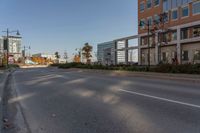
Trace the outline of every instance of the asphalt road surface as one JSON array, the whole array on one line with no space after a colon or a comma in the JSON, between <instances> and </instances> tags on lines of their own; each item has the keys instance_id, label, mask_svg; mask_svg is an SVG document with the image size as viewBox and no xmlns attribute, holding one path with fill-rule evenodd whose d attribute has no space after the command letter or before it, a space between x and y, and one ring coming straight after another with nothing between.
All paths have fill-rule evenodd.
<instances>
[{"instance_id":1,"label":"asphalt road surface","mask_svg":"<svg viewBox=\"0 0 200 133\"><path fill-rule=\"evenodd\" d=\"M19 69L13 73L10 79L11 96L8 100L8 116L11 112L13 128L4 130L5 132L30 133L200 133L200 84L168 80L139 77L112 76L107 74L93 73L87 73L80 70L61 70L53 68L39 68L35 69Z\"/></svg>"}]
</instances>

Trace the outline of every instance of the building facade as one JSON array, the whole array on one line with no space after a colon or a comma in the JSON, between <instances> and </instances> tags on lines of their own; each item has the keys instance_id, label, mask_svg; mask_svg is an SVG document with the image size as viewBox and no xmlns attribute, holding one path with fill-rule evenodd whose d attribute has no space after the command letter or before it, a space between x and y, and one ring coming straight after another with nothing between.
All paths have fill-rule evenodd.
<instances>
[{"instance_id":1,"label":"building facade","mask_svg":"<svg viewBox=\"0 0 200 133\"><path fill-rule=\"evenodd\" d=\"M139 65L145 65L149 64L152 65L156 65L160 63L175 63L179 64L190 63L200 63L200 0L138 0L138 21L140 25L138 26L139 40ZM149 32L147 31L149 26Z\"/></svg>"},{"instance_id":2,"label":"building facade","mask_svg":"<svg viewBox=\"0 0 200 133\"><path fill-rule=\"evenodd\" d=\"M105 42L97 45L97 61L102 64L105 65L107 65L114 64L115 56L114 58L115 54L114 49L115 49L115 45L113 41L109 41L111 42Z\"/></svg>"},{"instance_id":3,"label":"building facade","mask_svg":"<svg viewBox=\"0 0 200 133\"><path fill-rule=\"evenodd\" d=\"M97 50L97 58L98 62L104 65L109 64L107 65L114 64L112 65L123 64L129 65L133 64L138 63L138 35L133 35L135 36L132 36L116 39L112 41L99 44L98 43ZM135 42L130 42L133 41Z\"/></svg>"},{"instance_id":4,"label":"building facade","mask_svg":"<svg viewBox=\"0 0 200 133\"><path fill-rule=\"evenodd\" d=\"M9 61L10 63L17 62L21 57L22 59L22 53L21 49L22 45L22 39L21 37L13 36L9 36L8 38L8 42L7 41L7 37L3 37L4 43L3 41L3 45L4 49L8 49ZM8 43L8 47L7 44L7 42Z\"/></svg>"},{"instance_id":5,"label":"building facade","mask_svg":"<svg viewBox=\"0 0 200 133\"><path fill-rule=\"evenodd\" d=\"M3 43L4 41L2 37L0 37L0 66L3 66L3 62L4 52L4 48Z\"/></svg>"},{"instance_id":6,"label":"building facade","mask_svg":"<svg viewBox=\"0 0 200 133\"><path fill-rule=\"evenodd\" d=\"M41 53L36 53L38 54L33 54L32 57L39 57L48 59L52 60L56 60L57 59L55 55L55 54Z\"/></svg>"}]
</instances>

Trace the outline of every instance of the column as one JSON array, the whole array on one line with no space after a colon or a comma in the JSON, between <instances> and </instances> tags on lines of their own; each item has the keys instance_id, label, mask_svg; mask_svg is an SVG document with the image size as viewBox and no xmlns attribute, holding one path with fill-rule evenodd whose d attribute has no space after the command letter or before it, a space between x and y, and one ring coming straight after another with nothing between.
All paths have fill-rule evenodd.
<instances>
[{"instance_id":1,"label":"column","mask_svg":"<svg viewBox=\"0 0 200 133\"><path fill-rule=\"evenodd\" d=\"M141 60L141 50L140 46L142 46L140 44L141 40L140 42L141 38L139 35L138 40L138 65L142 65Z\"/></svg>"},{"instance_id":2,"label":"column","mask_svg":"<svg viewBox=\"0 0 200 133\"><path fill-rule=\"evenodd\" d=\"M117 65L117 57L118 59L117 54L117 41L114 41L114 65Z\"/></svg>"},{"instance_id":3,"label":"column","mask_svg":"<svg viewBox=\"0 0 200 133\"><path fill-rule=\"evenodd\" d=\"M181 31L179 26L177 29L177 48L176 46L177 51L177 55L178 63L181 64L182 64L182 58L181 45L180 40L181 42Z\"/></svg>"},{"instance_id":4,"label":"column","mask_svg":"<svg viewBox=\"0 0 200 133\"><path fill-rule=\"evenodd\" d=\"M125 64L128 65L128 40L125 40Z\"/></svg>"},{"instance_id":5,"label":"column","mask_svg":"<svg viewBox=\"0 0 200 133\"><path fill-rule=\"evenodd\" d=\"M155 62L157 66L159 63L159 48L158 37L158 33L156 33L155 36Z\"/></svg>"}]
</instances>

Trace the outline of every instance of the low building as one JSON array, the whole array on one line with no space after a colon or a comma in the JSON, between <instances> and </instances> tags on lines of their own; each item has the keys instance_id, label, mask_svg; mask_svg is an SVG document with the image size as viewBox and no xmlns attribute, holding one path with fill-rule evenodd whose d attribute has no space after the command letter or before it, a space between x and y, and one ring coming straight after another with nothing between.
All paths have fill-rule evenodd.
<instances>
[{"instance_id":1,"label":"low building","mask_svg":"<svg viewBox=\"0 0 200 133\"><path fill-rule=\"evenodd\" d=\"M51 60L56 60L57 59L55 55L55 54L41 53L36 53L38 54L33 54L32 57L38 57L45 58Z\"/></svg>"}]
</instances>

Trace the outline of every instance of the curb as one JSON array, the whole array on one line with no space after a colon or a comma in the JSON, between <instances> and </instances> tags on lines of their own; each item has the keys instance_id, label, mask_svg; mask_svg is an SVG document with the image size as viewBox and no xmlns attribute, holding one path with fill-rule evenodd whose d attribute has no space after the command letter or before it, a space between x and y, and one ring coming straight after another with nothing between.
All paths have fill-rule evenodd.
<instances>
[{"instance_id":1,"label":"curb","mask_svg":"<svg viewBox=\"0 0 200 133\"><path fill-rule=\"evenodd\" d=\"M3 109L2 107L3 107L2 103L4 102L2 101L3 99L4 88L8 77L9 76L9 72L4 72L2 77L0 79L0 133L2 133L3 119L3 111L2 113Z\"/></svg>"},{"instance_id":2,"label":"curb","mask_svg":"<svg viewBox=\"0 0 200 133\"><path fill-rule=\"evenodd\" d=\"M82 72L91 72L95 73L106 74L112 76L119 76L136 77L153 78L157 79L179 81L183 82L200 83L200 75L188 74L179 74L165 73L161 73L145 72L140 72L124 71L108 70L89 69L79 69L77 68L73 69L73 68L70 70L75 71L73 70L77 71L78 70Z\"/></svg>"}]
</instances>

